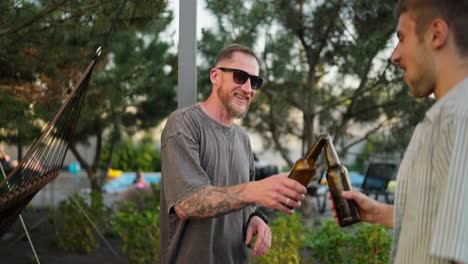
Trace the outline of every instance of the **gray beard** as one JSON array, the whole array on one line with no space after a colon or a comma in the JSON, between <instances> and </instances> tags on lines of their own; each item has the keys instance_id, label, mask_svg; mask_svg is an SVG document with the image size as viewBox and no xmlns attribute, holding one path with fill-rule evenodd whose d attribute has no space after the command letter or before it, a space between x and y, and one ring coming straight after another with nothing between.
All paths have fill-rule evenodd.
<instances>
[{"instance_id":1,"label":"gray beard","mask_svg":"<svg viewBox=\"0 0 468 264\"><path fill-rule=\"evenodd\" d=\"M248 105L245 111L237 111L231 106L229 102L227 102L223 101L223 104L228 111L235 119L239 119L243 118L246 114L249 108L249 106Z\"/></svg>"},{"instance_id":2,"label":"gray beard","mask_svg":"<svg viewBox=\"0 0 468 264\"><path fill-rule=\"evenodd\" d=\"M230 115L234 117L234 119L240 119L244 117L248 111L249 109L250 104L247 106L245 111L236 111L234 107L231 106L230 102L229 97L224 97L220 90L218 90L218 97L225 108L229 113Z\"/></svg>"}]
</instances>

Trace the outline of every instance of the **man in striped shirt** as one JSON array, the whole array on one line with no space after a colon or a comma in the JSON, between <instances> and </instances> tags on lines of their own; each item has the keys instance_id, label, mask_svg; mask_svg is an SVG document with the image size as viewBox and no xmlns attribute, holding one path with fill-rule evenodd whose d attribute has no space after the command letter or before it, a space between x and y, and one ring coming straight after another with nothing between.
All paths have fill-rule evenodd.
<instances>
[{"instance_id":1,"label":"man in striped shirt","mask_svg":"<svg viewBox=\"0 0 468 264\"><path fill-rule=\"evenodd\" d=\"M343 192L345 199L352 199L357 203L363 221L380 224L394 229L394 239L392 253L392 263L468 263L468 0L399 0L396 11L399 16L397 33L399 41L392 56L392 61L405 72L404 79L414 97L426 97L433 93L437 101L427 112L424 119L416 127L399 169L395 203L394 207L374 200L357 191Z\"/></svg>"}]
</instances>

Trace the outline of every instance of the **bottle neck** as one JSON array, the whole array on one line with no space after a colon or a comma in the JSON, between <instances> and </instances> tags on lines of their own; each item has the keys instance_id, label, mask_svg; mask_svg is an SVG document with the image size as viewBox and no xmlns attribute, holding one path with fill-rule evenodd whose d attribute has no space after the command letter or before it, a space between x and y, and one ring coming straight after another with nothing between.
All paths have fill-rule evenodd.
<instances>
[{"instance_id":1,"label":"bottle neck","mask_svg":"<svg viewBox=\"0 0 468 264\"><path fill-rule=\"evenodd\" d=\"M325 148L325 153L328 167L337 166L335 165L340 165L340 161L332 141L328 134L325 140L326 141Z\"/></svg>"},{"instance_id":2,"label":"bottle neck","mask_svg":"<svg viewBox=\"0 0 468 264\"><path fill-rule=\"evenodd\" d=\"M307 154L305 158L308 161L313 161L315 164L315 162L320 154L324 145L326 144L325 135L320 135L319 139L318 139L310 150Z\"/></svg>"}]
</instances>

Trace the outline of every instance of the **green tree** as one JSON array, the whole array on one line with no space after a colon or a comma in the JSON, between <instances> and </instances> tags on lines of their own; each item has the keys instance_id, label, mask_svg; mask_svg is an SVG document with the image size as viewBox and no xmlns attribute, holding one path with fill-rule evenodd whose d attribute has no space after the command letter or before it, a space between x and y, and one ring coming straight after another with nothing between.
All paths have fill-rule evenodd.
<instances>
[{"instance_id":1,"label":"green tree","mask_svg":"<svg viewBox=\"0 0 468 264\"><path fill-rule=\"evenodd\" d=\"M172 13L167 10L167 0L129 0L121 15L116 21L116 29L109 43L105 47L95 71L74 137L69 148L75 155L88 175L93 190L100 191L106 175L99 170L103 141L108 135L112 146L119 141L121 134L131 134L138 130L154 126L176 106L175 97L175 89L176 55L169 50L173 43L169 40L162 40L160 36L172 19ZM10 1L0 2L0 90L14 97L16 101L7 111L13 109L24 114L37 113L25 121L31 123L48 121L77 81L109 27L114 16L123 1L94 0L26 1ZM95 154L91 159L85 158L76 147L77 143L88 144L91 137L96 139ZM111 154L107 163L110 167Z\"/></svg>"},{"instance_id":2,"label":"green tree","mask_svg":"<svg viewBox=\"0 0 468 264\"><path fill-rule=\"evenodd\" d=\"M335 143L342 152L373 134L389 131L400 124L414 124L407 120L420 119L420 115L427 106L418 102L410 97L405 86L399 79L397 69L391 66L389 55L394 42L392 36L395 31L396 21L391 13L395 2L389 0L376 2L368 0L295 1L277 0L243 1L242 4L230 1L207 0L207 6L215 16L217 28L203 30L203 36L199 46L205 61L212 62L216 54L226 43L237 42L255 48L263 61L261 67L261 75L265 77L266 83L257 94L257 99L243 122L246 126L262 134L267 147L274 147L291 167L297 157L290 157L291 137L302 142L301 148L303 155L313 145L319 133L326 132L332 135ZM200 91L206 94L209 81L203 74L199 79L206 85ZM200 71L206 73L208 68L200 65ZM407 127L405 133L410 133L412 129ZM414 113L419 113L418 117L414 118ZM354 137L354 141L346 140Z\"/></svg>"},{"instance_id":3,"label":"green tree","mask_svg":"<svg viewBox=\"0 0 468 264\"><path fill-rule=\"evenodd\" d=\"M71 149L90 177L92 188L100 191L106 178L107 169L111 167L115 146L120 140L123 135L131 135L140 130L155 126L176 107L175 95L176 75L176 56L169 52L170 45L159 39L159 35L165 28L173 17L169 15L165 20L156 22L144 32L126 32L118 33L113 39L113 44L111 48L112 60L114 64L113 68L97 73L94 78L82 112L83 119L78 123L75 142L86 142L92 138L96 138L95 155L90 163L79 153L74 140L71 145ZM108 135L109 153L104 171L99 169L99 165L102 161L102 150L104 139Z\"/></svg>"},{"instance_id":4,"label":"green tree","mask_svg":"<svg viewBox=\"0 0 468 264\"><path fill-rule=\"evenodd\" d=\"M24 101L3 90L0 90L0 105L2 109L0 112L0 142L6 141L18 145L18 157L22 157L22 145L32 141L37 136L41 129L40 124L34 122L39 115Z\"/></svg>"},{"instance_id":5,"label":"green tree","mask_svg":"<svg viewBox=\"0 0 468 264\"><path fill-rule=\"evenodd\" d=\"M64 91L60 92L57 85L62 82L58 78L53 81L48 77L51 72L44 57L45 53L52 53L48 43L47 27L40 23L34 23L40 21L46 21L46 16L51 16L54 11L64 4L63 0L55 6L51 5L44 6L44 1L1 1L0 6L0 91L1 95L0 104L2 111L2 118L0 122L1 140L18 146L18 155L21 159L23 144L28 144L38 136L42 126L38 119L51 113L52 104L57 101L59 97L65 95ZM48 47L39 53L36 47L42 45ZM50 57L53 64L59 55Z\"/></svg>"}]
</instances>

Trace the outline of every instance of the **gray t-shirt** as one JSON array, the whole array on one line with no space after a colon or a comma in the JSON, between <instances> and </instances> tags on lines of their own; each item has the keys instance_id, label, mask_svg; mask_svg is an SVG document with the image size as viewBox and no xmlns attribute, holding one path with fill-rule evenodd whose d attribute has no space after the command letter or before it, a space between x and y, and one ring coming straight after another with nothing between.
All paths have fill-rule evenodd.
<instances>
[{"instance_id":1,"label":"gray t-shirt","mask_svg":"<svg viewBox=\"0 0 468 264\"><path fill-rule=\"evenodd\" d=\"M161 191L160 226L160 263L248 263L250 259L250 250L244 245L248 216L254 211L252 206L215 218L205 219L191 219L183 221L175 214L173 207L192 194L207 186L231 186L252 181L254 177L254 161L249 139L245 131L235 124L230 127L226 127L212 119L197 104L176 111L169 117L161 137L162 170Z\"/></svg>"}]
</instances>

